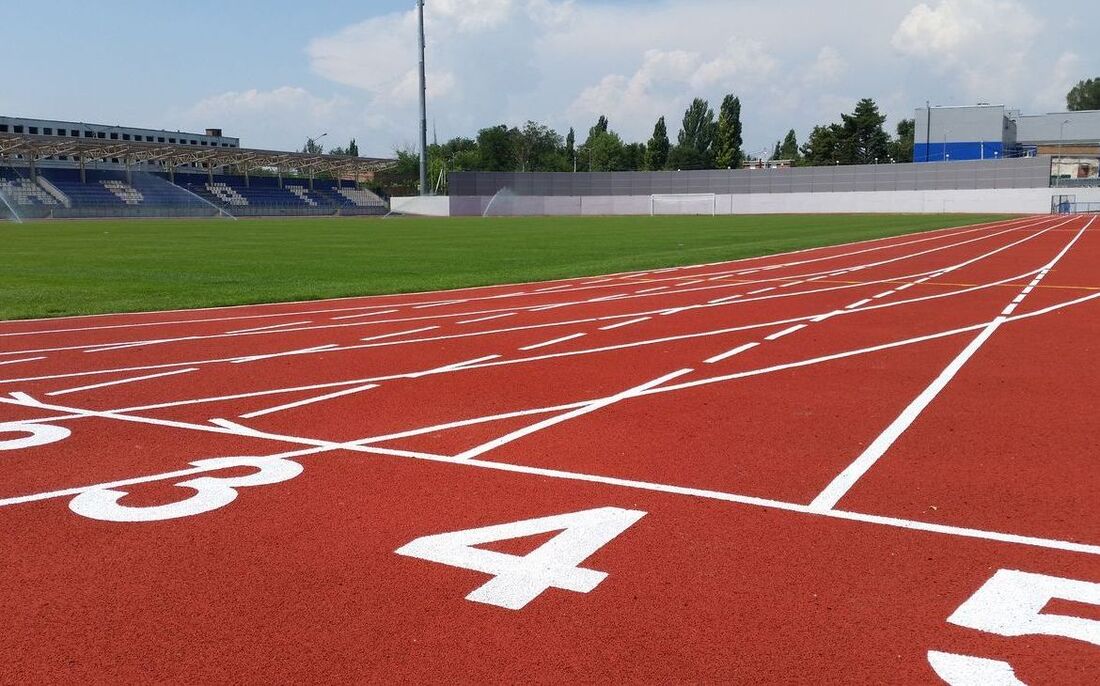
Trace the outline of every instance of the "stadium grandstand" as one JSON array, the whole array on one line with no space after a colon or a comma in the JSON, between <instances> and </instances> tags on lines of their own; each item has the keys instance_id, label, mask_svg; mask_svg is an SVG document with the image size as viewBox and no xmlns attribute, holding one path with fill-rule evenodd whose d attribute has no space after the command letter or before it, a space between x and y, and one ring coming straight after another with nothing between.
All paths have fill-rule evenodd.
<instances>
[{"instance_id":1,"label":"stadium grandstand","mask_svg":"<svg viewBox=\"0 0 1100 686\"><path fill-rule=\"evenodd\" d=\"M241 148L239 139L223 136L221 129L207 129L204 134L61 121L0 117L0 214L5 208L17 218L42 218L204 216L368 215L388 212L385 199L360 186L374 172L392 165L390 159L275 151Z\"/></svg>"}]
</instances>

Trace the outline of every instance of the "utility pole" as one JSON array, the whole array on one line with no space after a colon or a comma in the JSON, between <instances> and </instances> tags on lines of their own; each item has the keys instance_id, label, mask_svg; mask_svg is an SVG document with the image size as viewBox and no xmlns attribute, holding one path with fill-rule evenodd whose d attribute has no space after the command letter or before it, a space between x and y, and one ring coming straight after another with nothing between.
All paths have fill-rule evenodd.
<instances>
[{"instance_id":1,"label":"utility pole","mask_svg":"<svg viewBox=\"0 0 1100 686\"><path fill-rule=\"evenodd\" d=\"M425 50L424 13L424 0L418 0L419 44L419 67L420 129L419 133L420 143L420 159L419 163L420 193L423 196L429 195L427 176L427 128Z\"/></svg>"},{"instance_id":2,"label":"utility pole","mask_svg":"<svg viewBox=\"0 0 1100 686\"><path fill-rule=\"evenodd\" d=\"M931 121L931 112L930 101L926 100L926 113L927 115L926 132L925 163L930 161L930 143Z\"/></svg>"}]
</instances>

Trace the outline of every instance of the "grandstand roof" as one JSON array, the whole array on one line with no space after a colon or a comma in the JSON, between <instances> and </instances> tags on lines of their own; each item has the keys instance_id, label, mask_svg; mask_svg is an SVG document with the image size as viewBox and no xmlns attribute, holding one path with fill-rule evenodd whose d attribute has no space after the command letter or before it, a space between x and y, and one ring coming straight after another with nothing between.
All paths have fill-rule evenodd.
<instances>
[{"instance_id":1,"label":"grandstand roof","mask_svg":"<svg viewBox=\"0 0 1100 686\"><path fill-rule=\"evenodd\" d=\"M393 159L344 156L238 148L197 147L174 144L152 143L82 138L63 138L41 135L0 133L0 156L20 156L37 159L66 156L88 160L126 159L133 163L157 162L172 166L188 165L197 163L214 167L231 166L250 168L266 167L335 174L355 174L387 168L395 163Z\"/></svg>"}]
</instances>

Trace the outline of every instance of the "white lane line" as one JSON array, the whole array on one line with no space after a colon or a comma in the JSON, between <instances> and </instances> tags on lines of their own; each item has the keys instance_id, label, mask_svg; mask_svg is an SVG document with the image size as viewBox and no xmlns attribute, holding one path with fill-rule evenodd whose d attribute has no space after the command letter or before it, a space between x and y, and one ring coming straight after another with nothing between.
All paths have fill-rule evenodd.
<instances>
[{"instance_id":1,"label":"white lane line","mask_svg":"<svg viewBox=\"0 0 1100 686\"><path fill-rule=\"evenodd\" d=\"M543 293L566 289L574 287L574 284L562 284L564 285L559 285L545 288L535 289L532 293Z\"/></svg>"},{"instance_id":2,"label":"white lane line","mask_svg":"<svg viewBox=\"0 0 1100 686\"><path fill-rule=\"evenodd\" d=\"M464 299L462 300L452 300L413 306L412 309L416 309L416 310L440 307L468 302L469 301Z\"/></svg>"},{"instance_id":3,"label":"white lane line","mask_svg":"<svg viewBox=\"0 0 1100 686\"><path fill-rule=\"evenodd\" d=\"M791 282L785 283L779 286L779 288L786 288L791 287L805 283L805 280L799 280Z\"/></svg>"},{"instance_id":4,"label":"white lane line","mask_svg":"<svg viewBox=\"0 0 1100 686\"><path fill-rule=\"evenodd\" d=\"M460 321L457 322L458 325L464 325L483 322L508 317L515 316L517 312L508 312L505 313L493 315L472 319Z\"/></svg>"},{"instance_id":5,"label":"white lane line","mask_svg":"<svg viewBox=\"0 0 1100 686\"><path fill-rule=\"evenodd\" d=\"M1011 303L1002 311L1002 315L1006 316L1010 315L1014 313L1018 305L1017 303Z\"/></svg>"},{"instance_id":6,"label":"white lane line","mask_svg":"<svg viewBox=\"0 0 1100 686\"><path fill-rule=\"evenodd\" d=\"M856 309L873 301L869 298L866 298L846 306L845 309Z\"/></svg>"},{"instance_id":7,"label":"white lane line","mask_svg":"<svg viewBox=\"0 0 1100 686\"><path fill-rule=\"evenodd\" d=\"M705 360L706 364L713 364L740 354L759 345L759 342L751 342L742 345L720 354Z\"/></svg>"},{"instance_id":8,"label":"white lane line","mask_svg":"<svg viewBox=\"0 0 1100 686\"><path fill-rule=\"evenodd\" d=\"M612 277L608 278L604 278L592 281L587 281L580 284L585 286L590 285L602 284L613 280L618 277Z\"/></svg>"},{"instance_id":9,"label":"white lane line","mask_svg":"<svg viewBox=\"0 0 1100 686\"><path fill-rule=\"evenodd\" d=\"M614 295L606 296L595 298L590 299L585 302L591 303L602 302L618 299L629 297L632 294L616 294Z\"/></svg>"},{"instance_id":10,"label":"white lane line","mask_svg":"<svg viewBox=\"0 0 1100 686\"><path fill-rule=\"evenodd\" d=\"M907 289L917 284L914 282L909 282L899 286L894 289L896 291L902 291Z\"/></svg>"},{"instance_id":11,"label":"white lane line","mask_svg":"<svg viewBox=\"0 0 1100 686\"><path fill-rule=\"evenodd\" d=\"M777 289L777 287L769 287L748 292L748 295L754 295L769 292Z\"/></svg>"},{"instance_id":12,"label":"white lane line","mask_svg":"<svg viewBox=\"0 0 1100 686\"><path fill-rule=\"evenodd\" d=\"M509 433L463 452L455 456L455 460L468 460L529 435L561 423L606 407L630 398L636 397L641 393L680 376L690 373L693 369L681 369L613 395L594 401L574 410L541 421Z\"/></svg>"},{"instance_id":13,"label":"white lane line","mask_svg":"<svg viewBox=\"0 0 1100 686\"><path fill-rule=\"evenodd\" d=\"M338 321L354 319L395 313L399 311L399 309L389 309L380 311L363 313L351 315L346 315L332 318L332 321Z\"/></svg>"},{"instance_id":14,"label":"white lane line","mask_svg":"<svg viewBox=\"0 0 1100 686\"><path fill-rule=\"evenodd\" d=\"M881 458L939 394L982 346L1008 320L1008 314L1002 314L990 322L980 332L902 412L880 435L813 500L810 506L815 511L831 510ZM1042 279L1076 243L1094 220L1090 220L1058 254L1043 268L1032 283L1037 285Z\"/></svg>"},{"instance_id":15,"label":"white lane line","mask_svg":"<svg viewBox=\"0 0 1100 686\"><path fill-rule=\"evenodd\" d=\"M799 324L769 335L764 338L768 341L773 341L794 333L802 329L806 328L807 324Z\"/></svg>"},{"instance_id":16,"label":"white lane line","mask_svg":"<svg viewBox=\"0 0 1100 686\"><path fill-rule=\"evenodd\" d=\"M303 321L291 322L260 327L230 331L226 332L228 334L240 334L271 330L285 327L305 325L312 323L312 320L305 320Z\"/></svg>"},{"instance_id":17,"label":"white lane line","mask_svg":"<svg viewBox=\"0 0 1100 686\"><path fill-rule=\"evenodd\" d=\"M410 373L402 376L415 379L425 376L454 371L459 371L469 366L501 358L500 354L494 354L454 363L419 372Z\"/></svg>"},{"instance_id":18,"label":"white lane line","mask_svg":"<svg viewBox=\"0 0 1100 686\"><path fill-rule=\"evenodd\" d=\"M742 298L744 296L739 294L740 295L726 296L728 297L719 298L708 301L708 304L721 304L731 302L738 299Z\"/></svg>"},{"instance_id":19,"label":"white lane line","mask_svg":"<svg viewBox=\"0 0 1100 686\"><path fill-rule=\"evenodd\" d=\"M240 418L247 419L263 416L311 404L354 394L370 389L377 388L378 384L369 384L360 386L302 400L268 408L239 415Z\"/></svg>"},{"instance_id":20,"label":"white lane line","mask_svg":"<svg viewBox=\"0 0 1100 686\"><path fill-rule=\"evenodd\" d=\"M567 303L558 303L554 304L546 305L530 308L529 312L538 312L551 310L573 305L574 303L565 302Z\"/></svg>"},{"instance_id":21,"label":"white lane line","mask_svg":"<svg viewBox=\"0 0 1100 686\"><path fill-rule=\"evenodd\" d=\"M655 292L668 289L670 286L664 285L666 286L661 286L639 290L634 292L636 294L641 294Z\"/></svg>"},{"instance_id":22,"label":"white lane line","mask_svg":"<svg viewBox=\"0 0 1100 686\"><path fill-rule=\"evenodd\" d=\"M420 333L432 330L439 329L440 325L431 326L410 330L388 333L360 339L362 342L386 339L406 335Z\"/></svg>"},{"instance_id":23,"label":"white lane line","mask_svg":"<svg viewBox=\"0 0 1100 686\"><path fill-rule=\"evenodd\" d=\"M698 284L703 283L706 279L695 279L697 280L692 280L681 283L675 284L676 287L684 287Z\"/></svg>"},{"instance_id":24,"label":"white lane line","mask_svg":"<svg viewBox=\"0 0 1100 686\"><path fill-rule=\"evenodd\" d=\"M813 323L818 323L843 313L840 311L832 311L834 312L825 313L817 316L810 320Z\"/></svg>"},{"instance_id":25,"label":"white lane line","mask_svg":"<svg viewBox=\"0 0 1100 686\"><path fill-rule=\"evenodd\" d=\"M519 348L522 351L528 351L575 339L585 336L585 333L577 333L570 335L561 337L535 344Z\"/></svg>"},{"instance_id":26,"label":"white lane line","mask_svg":"<svg viewBox=\"0 0 1100 686\"><path fill-rule=\"evenodd\" d=\"M131 342L120 344L106 344L99 346L90 346L82 351L86 353L94 353L121 350L130 348L155 345L164 343L173 342L178 339L154 339L145 341Z\"/></svg>"},{"instance_id":27,"label":"white lane line","mask_svg":"<svg viewBox=\"0 0 1100 686\"><path fill-rule=\"evenodd\" d=\"M36 361L46 359L46 356L39 356L35 357L12 360L4 361L0 361L0 366L7 365Z\"/></svg>"},{"instance_id":28,"label":"white lane line","mask_svg":"<svg viewBox=\"0 0 1100 686\"><path fill-rule=\"evenodd\" d=\"M46 393L47 396L57 396L84 391L136 382L197 371L199 369L193 367L173 371L135 377L96 384L60 390Z\"/></svg>"},{"instance_id":29,"label":"white lane line","mask_svg":"<svg viewBox=\"0 0 1100 686\"><path fill-rule=\"evenodd\" d=\"M872 299L879 299L884 298L893 294L894 290L892 289L872 296Z\"/></svg>"},{"instance_id":30,"label":"white lane line","mask_svg":"<svg viewBox=\"0 0 1100 686\"><path fill-rule=\"evenodd\" d=\"M339 347L337 343L324 345L276 353L248 356L231 359L229 363L236 364L247 363L287 356L291 356L321 352Z\"/></svg>"},{"instance_id":31,"label":"white lane line","mask_svg":"<svg viewBox=\"0 0 1100 686\"><path fill-rule=\"evenodd\" d=\"M632 319L602 327L598 330L607 331L616 329L650 320L652 317L647 316L638 318Z\"/></svg>"}]
</instances>

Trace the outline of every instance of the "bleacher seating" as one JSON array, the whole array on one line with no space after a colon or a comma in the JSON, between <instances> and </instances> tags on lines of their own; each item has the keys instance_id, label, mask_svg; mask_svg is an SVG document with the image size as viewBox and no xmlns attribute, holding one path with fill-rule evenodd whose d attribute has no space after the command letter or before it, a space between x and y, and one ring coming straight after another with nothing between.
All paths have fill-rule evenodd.
<instances>
[{"instance_id":1,"label":"bleacher seating","mask_svg":"<svg viewBox=\"0 0 1100 686\"><path fill-rule=\"evenodd\" d=\"M38 170L39 178L46 180L44 187L27 178L27 170L0 167L0 188L11 201L22 205L59 206L64 203L69 212L58 216L164 215L209 213L217 209L230 214L380 214L386 211L385 202L373 193L355 188L353 184L329 179L314 179L312 190L307 180L297 178L285 179L281 186L277 177L256 175L248 179L241 176L178 172L170 182L167 174L156 172L92 169L86 170L82 181L80 169L43 167Z\"/></svg>"},{"instance_id":2,"label":"bleacher seating","mask_svg":"<svg viewBox=\"0 0 1100 686\"><path fill-rule=\"evenodd\" d=\"M57 200L33 181L19 176L13 172L0 169L0 190L11 203L18 206L55 206L59 204Z\"/></svg>"}]
</instances>

